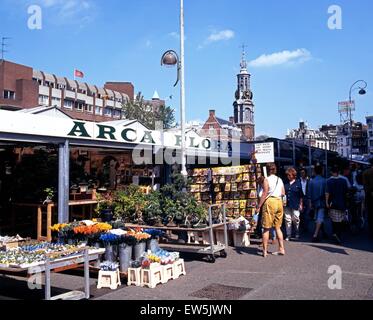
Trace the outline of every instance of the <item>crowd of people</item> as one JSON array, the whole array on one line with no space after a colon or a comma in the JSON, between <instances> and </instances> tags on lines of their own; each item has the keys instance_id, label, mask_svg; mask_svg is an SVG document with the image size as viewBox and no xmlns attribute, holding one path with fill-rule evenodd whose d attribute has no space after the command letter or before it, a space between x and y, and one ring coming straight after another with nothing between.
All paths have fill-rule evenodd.
<instances>
[{"instance_id":1,"label":"crowd of people","mask_svg":"<svg viewBox=\"0 0 373 320\"><path fill-rule=\"evenodd\" d=\"M345 226L354 234L364 230L368 222L370 236L373 238L373 159L370 159L371 167L363 171L354 164L345 167L333 166L328 179L324 178L324 167L320 165L315 166L311 177L309 177L306 169L302 168L298 171L294 168L287 168L286 173L286 179L279 178L276 164L267 165L267 178L261 177L258 181L258 191L260 199L257 209L258 218L257 236L262 237L263 243L263 256L267 258L269 241L278 241L279 249L274 255L285 255L285 242L300 239L302 233L312 232L311 242L318 242L328 238L338 245L342 245ZM326 225L331 225L331 232L327 231Z\"/></svg>"}]
</instances>

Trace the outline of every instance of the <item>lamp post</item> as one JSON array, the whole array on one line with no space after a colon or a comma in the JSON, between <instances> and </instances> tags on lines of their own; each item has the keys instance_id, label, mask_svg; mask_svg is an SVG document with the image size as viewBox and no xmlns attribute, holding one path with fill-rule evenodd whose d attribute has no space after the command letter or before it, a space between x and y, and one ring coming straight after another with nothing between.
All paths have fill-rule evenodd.
<instances>
[{"instance_id":1,"label":"lamp post","mask_svg":"<svg viewBox=\"0 0 373 320\"><path fill-rule=\"evenodd\" d=\"M352 109L352 103L353 105L352 97L352 93L354 89L359 91L359 95L365 95L366 93L366 89L368 85L366 81L362 80L358 80L351 85L349 92L349 101L350 107L349 105L350 127L350 160L354 159L353 158L353 128Z\"/></svg>"},{"instance_id":2,"label":"lamp post","mask_svg":"<svg viewBox=\"0 0 373 320\"><path fill-rule=\"evenodd\" d=\"M180 58L174 50L169 50L163 54L161 61L161 65L169 66L173 66L177 65L177 79L174 85L175 87L180 81L180 111L181 133L181 174L185 177L187 176L186 163L186 152L185 129L185 76L184 59L185 55L184 46L185 37L184 32L184 0L180 0Z\"/></svg>"}]
</instances>

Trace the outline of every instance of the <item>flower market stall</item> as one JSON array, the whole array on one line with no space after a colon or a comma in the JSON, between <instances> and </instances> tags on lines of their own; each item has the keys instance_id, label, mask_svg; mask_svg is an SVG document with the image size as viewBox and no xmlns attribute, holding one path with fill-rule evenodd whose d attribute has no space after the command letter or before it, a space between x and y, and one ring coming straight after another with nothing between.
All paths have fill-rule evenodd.
<instances>
[{"instance_id":1,"label":"flower market stall","mask_svg":"<svg viewBox=\"0 0 373 320\"><path fill-rule=\"evenodd\" d=\"M14 275L28 278L37 274L45 273L45 300L67 300L90 299L89 266L90 261L97 261L104 252L104 249L88 247L86 246L66 245L58 243L54 244L46 242L29 241L0 252L0 273L6 275ZM77 268L80 264L84 264L84 292L78 291L73 291L57 296L51 297L51 272Z\"/></svg>"}]
</instances>

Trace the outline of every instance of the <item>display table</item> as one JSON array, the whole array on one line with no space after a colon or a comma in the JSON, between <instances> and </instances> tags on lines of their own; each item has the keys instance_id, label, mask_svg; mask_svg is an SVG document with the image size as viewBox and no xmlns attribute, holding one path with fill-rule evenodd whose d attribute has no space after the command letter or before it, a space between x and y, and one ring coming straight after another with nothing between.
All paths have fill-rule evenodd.
<instances>
[{"instance_id":1,"label":"display table","mask_svg":"<svg viewBox=\"0 0 373 320\"><path fill-rule=\"evenodd\" d=\"M56 203L42 204L29 204L17 203L13 205L13 219L15 222L16 212L15 208L20 207L27 207L31 208L36 209L37 213L37 240L42 241L51 241L52 239L51 229L53 217L53 213L54 209L58 207ZM77 201L69 201L70 216L71 220L78 219L82 220L87 219L91 219L95 207L97 206L98 202L97 200L81 200ZM72 209L75 207L82 207L82 213L74 216ZM43 235L43 215L46 215L46 234ZM88 208L88 214L87 211L87 206Z\"/></svg>"},{"instance_id":2,"label":"display table","mask_svg":"<svg viewBox=\"0 0 373 320\"><path fill-rule=\"evenodd\" d=\"M184 244L176 243L161 243L160 247L166 250L171 251L186 252L191 253L195 253L208 256L209 262L214 263L216 254L219 253L221 257L227 257L226 249L228 246L227 221L225 211L225 205L211 205L209 208L209 226L204 228L193 228L171 227L163 226L163 227L129 224L124 225L130 228L157 229L172 232L179 232L208 233L209 243L200 244L194 243L188 243ZM216 224L212 224L212 208L219 207L222 209L223 223ZM219 243L215 245L214 234L214 230L223 229L224 229L224 243Z\"/></svg>"},{"instance_id":3,"label":"display table","mask_svg":"<svg viewBox=\"0 0 373 320\"><path fill-rule=\"evenodd\" d=\"M36 263L19 267L5 266L0 266L0 274L6 275L10 275L28 278L36 274L45 273L45 300L74 300L89 299L90 295L89 270L89 264L91 261L95 261L99 259L101 255L105 253L105 249L94 249L82 248L79 252L70 256L52 260L48 256L45 262ZM84 292L78 291L74 291L51 297L51 271L58 272L70 269L77 269L82 262L84 265Z\"/></svg>"}]
</instances>

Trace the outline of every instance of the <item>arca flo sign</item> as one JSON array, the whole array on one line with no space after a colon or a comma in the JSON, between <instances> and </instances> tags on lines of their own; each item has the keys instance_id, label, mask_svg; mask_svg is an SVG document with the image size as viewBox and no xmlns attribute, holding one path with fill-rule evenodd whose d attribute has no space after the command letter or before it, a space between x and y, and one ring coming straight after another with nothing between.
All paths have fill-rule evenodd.
<instances>
[{"instance_id":1,"label":"arca flo sign","mask_svg":"<svg viewBox=\"0 0 373 320\"><path fill-rule=\"evenodd\" d=\"M167 147L181 147L181 135L169 132L145 130L132 127L125 127L113 126L106 124L94 123L95 127L93 128L82 121L74 121L73 127L66 136L76 138L97 139L118 142L122 142L140 144L163 145ZM187 147L199 149L210 150L212 146L210 139L204 138L197 136L187 136Z\"/></svg>"}]
</instances>

